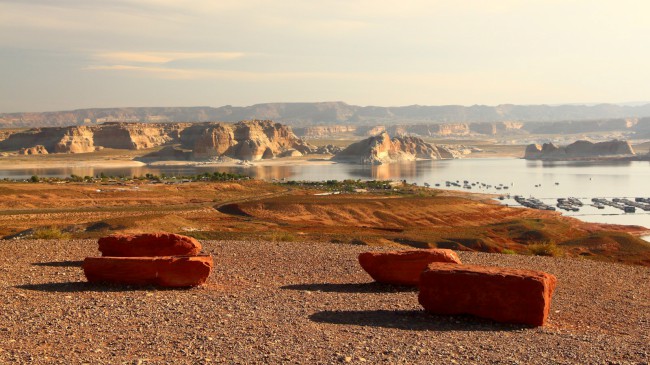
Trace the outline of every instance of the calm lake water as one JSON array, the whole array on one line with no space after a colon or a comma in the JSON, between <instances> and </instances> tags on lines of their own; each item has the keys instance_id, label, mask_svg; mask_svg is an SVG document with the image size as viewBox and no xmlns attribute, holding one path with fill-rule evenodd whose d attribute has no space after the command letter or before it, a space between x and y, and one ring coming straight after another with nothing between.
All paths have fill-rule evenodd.
<instances>
[{"instance_id":1,"label":"calm lake water","mask_svg":"<svg viewBox=\"0 0 650 365\"><path fill-rule=\"evenodd\" d=\"M625 224L633 224L650 227L650 213L637 209L637 213L624 214L620 210L610 207L600 210L587 205L591 198L650 197L650 162L623 162L601 161L577 162L571 161L554 162L528 161L520 159L463 159L459 160L424 161L376 166L368 166L345 164L238 167L193 166L189 167L170 167L95 168L91 167L0 170L0 178L26 179L33 175L45 177L66 177L72 174L94 176L103 172L107 175L124 176L139 176L147 174L188 175L213 171L242 173L256 178L268 180L277 179L318 181L332 179L341 180L348 179L405 180L411 183L436 185L445 188L445 181L467 181L478 184L470 190L459 188L452 189L475 192L531 196L553 205L557 198L576 197L586 203L579 213L563 213L586 221ZM513 199L505 199L504 204L517 205ZM491 184L493 188L481 188L479 183ZM494 187L500 184L509 188L500 190Z\"/></svg>"}]
</instances>

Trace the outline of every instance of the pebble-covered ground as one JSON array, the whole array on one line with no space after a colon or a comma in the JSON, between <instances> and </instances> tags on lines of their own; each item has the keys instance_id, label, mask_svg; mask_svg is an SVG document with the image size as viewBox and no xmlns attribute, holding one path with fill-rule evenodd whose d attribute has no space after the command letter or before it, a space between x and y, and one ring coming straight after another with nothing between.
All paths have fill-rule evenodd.
<instances>
[{"instance_id":1,"label":"pebble-covered ground","mask_svg":"<svg viewBox=\"0 0 650 365\"><path fill-rule=\"evenodd\" d=\"M0 363L123 364L293 363L310 364L344 363L465 364L648 364L650 360L650 269L582 260L460 252L463 262L543 270L556 275L559 280L548 325L541 328L529 328L495 323L470 317L450 317L429 315L421 310L415 290L374 284L357 264L357 254L372 247L317 243L218 241L203 242L205 251L215 257L215 269L206 286L187 290L168 290L92 285L86 283L80 265L85 256L97 255L95 240L44 241L0 241Z\"/></svg>"}]
</instances>

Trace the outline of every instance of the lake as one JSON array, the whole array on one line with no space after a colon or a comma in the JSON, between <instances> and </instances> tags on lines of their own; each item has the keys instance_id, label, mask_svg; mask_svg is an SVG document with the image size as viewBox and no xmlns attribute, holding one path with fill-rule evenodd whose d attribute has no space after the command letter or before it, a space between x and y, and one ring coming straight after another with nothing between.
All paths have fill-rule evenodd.
<instances>
[{"instance_id":1,"label":"lake","mask_svg":"<svg viewBox=\"0 0 650 365\"><path fill-rule=\"evenodd\" d=\"M455 160L422 161L374 166L368 166L347 164L234 167L210 166L176 166L113 168L97 168L89 167L22 169L0 170L0 178L26 179L33 175L44 177L66 177L72 174L94 176L103 172L107 175L122 176L141 176L146 174L189 175L213 171L242 173L258 179L271 180L276 179L320 181L334 179L339 180L350 179L403 180L421 185L428 182L432 187L438 184L445 189L445 181L479 183L470 190L451 187L453 189L474 192L530 196L538 198L552 206L557 198L576 197L589 204L591 198L621 198L650 197L650 162L632 161L528 161L521 159L461 159ZM565 213L585 221L624 224L633 224L650 227L650 213L637 209L636 213L623 214L620 210L610 207L600 210L586 204L578 213ZM503 204L516 205L514 199L504 199ZM493 188L481 188L480 183L491 184ZM509 188L500 190L494 187L500 184Z\"/></svg>"}]
</instances>

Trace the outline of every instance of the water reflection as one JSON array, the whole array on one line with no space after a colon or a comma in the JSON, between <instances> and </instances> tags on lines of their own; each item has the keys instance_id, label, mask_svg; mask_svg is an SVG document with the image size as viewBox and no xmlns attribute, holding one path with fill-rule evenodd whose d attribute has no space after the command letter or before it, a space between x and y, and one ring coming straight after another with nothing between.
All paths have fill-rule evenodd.
<instances>
[{"instance_id":1,"label":"water reflection","mask_svg":"<svg viewBox=\"0 0 650 365\"><path fill-rule=\"evenodd\" d=\"M406 162L401 163L367 166L352 165L348 167L350 175L359 177L363 179L384 180L391 180L395 179L404 180L410 180L424 173L424 169L418 169L417 162Z\"/></svg>"},{"instance_id":2,"label":"water reflection","mask_svg":"<svg viewBox=\"0 0 650 365\"><path fill-rule=\"evenodd\" d=\"M207 169L203 171L199 168L194 166L173 166L151 167L147 166L125 167L112 168L85 166L77 166L73 167L53 168L32 168L5 170L0 170L0 179L6 178L9 179L27 179L34 175L42 177L55 177L64 178L72 175L97 177L101 175L121 177L136 177L148 174L160 175L164 173L169 176L195 175L207 171L224 171L221 169Z\"/></svg>"},{"instance_id":3,"label":"water reflection","mask_svg":"<svg viewBox=\"0 0 650 365\"><path fill-rule=\"evenodd\" d=\"M540 166L545 167L566 167L587 168L595 166L611 167L630 166L634 161L629 161L619 160L621 161L613 160L589 161L534 161L526 160L527 165L530 167L536 167Z\"/></svg>"}]
</instances>

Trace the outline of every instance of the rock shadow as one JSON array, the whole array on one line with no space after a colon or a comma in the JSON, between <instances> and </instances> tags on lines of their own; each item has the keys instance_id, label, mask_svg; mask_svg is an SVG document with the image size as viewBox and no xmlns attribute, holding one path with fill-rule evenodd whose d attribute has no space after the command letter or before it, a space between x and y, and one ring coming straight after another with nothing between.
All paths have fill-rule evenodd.
<instances>
[{"instance_id":1,"label":"rock shadow","mask_svg":"<svg viewBox=\"0 0 650 365\"><path fill-rule=\"evenodd\" d=\"M188 290L193 288L164 288L152 286L137 286L113 284L107 284L83 282L77 282L44 283L40 284L28 284L15 286L15 288L29 290L45 292L59 292L63 293L86 292L122 292L145 291L167 291Z\"/></svg>"},{"instance_id":2,"label":"rock shadow","mask_svg":"<svg viewBox=\"0 0 650 365\"><path fill-rule=\"evenodd\" d=\"M251 215L242 210L239 204L234 203L236 204L228 204L215 206L215 209L221 213L225 214L238 216L245 217L252 217Z\"/></svg>"},{"instance_id":3,"label":"rock shadow","mask_svg":"<svg viewBox=\"0 0 650 365\"><path fill-rule=\"evenodd\" d=\"M302 284L298 284L282 286L281 289L311 291L346 293L386 293L409 292L416 292L419 290L415 287L405 286L399 286L374 282L370 282L366 283L324 283Z\"/></svg>"},{"instance_id":4,"label":"rock shadow","mask_svg":"<svg viewBox=\"0 0 650 365\"><path fill-rule=\"evenodd\" d=\"M366 311L323 311L315 313L308 317L313 322L346 325L353 325L388 328L417 331L514 331L533 328L529 326L494 322L489 320L470 316L446 316L430 314L422 310L370 310Z\"/></svg>"},{"instance_id":5,"label":"rock shadow","mask_svg":"<svg viewBox=\"0 0 650 365\"><path fill-rule=\"evenodd\" d=\"M39 266L60 267L81 267L83 263L83 261L54 261L52 262L40 262L32 263L32 265Z\"/></svg>"}]
</instances>

